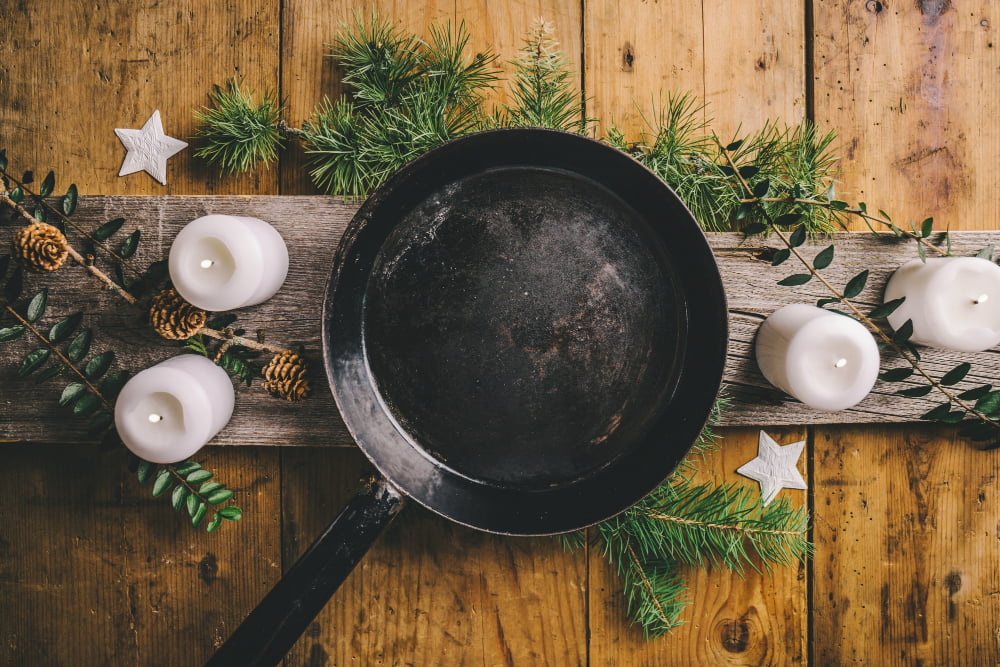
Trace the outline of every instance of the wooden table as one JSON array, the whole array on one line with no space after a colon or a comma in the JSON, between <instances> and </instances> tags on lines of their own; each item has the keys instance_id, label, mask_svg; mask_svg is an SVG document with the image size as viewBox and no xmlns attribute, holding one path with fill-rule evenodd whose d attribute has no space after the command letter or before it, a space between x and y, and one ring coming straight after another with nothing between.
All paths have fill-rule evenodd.
<instances>
[{"instance_id":1,"label":"wooden table","mask_svg":"<svg viewBox=\"0 0 1000 667\"><path fill-rule=\"evenodd\" d=\"M1000 537L995 506L999 453L977 451L954 438L951 429L924 426L802 426L773 430L780 442L808 438L808 456L801 463L810 491L783 491L813 510L814 560L767 576L692 572L687 624L666 638L649 643L625 621L618 580L595 549L565 554L553 540L499 538L460 528L414 508L394 524L292 651L286 664L552 664L664 665L844 663L982 665L1000 661ZM723 137L776 118L795 123L805 117L839 133L844 172L840 196L886 209L902 221L929 215L958 229L998 229L1000 127L997 123L1000 44L994 47L998 2L837 2L778 0L624 2L552 0L510 3L380 1L373 4L420 34L430 21L466 19L477 47L492 46L509 60L535 16L555 21L558 37L580 74L590 116L640 131L639 111L662 90L688 90L708 100L715 127ZM122 664L187 665L203 662L330 519L367 469L353 448L215 447L201 458L242 495L245 519L210 536L190 529L124 469L124 456L85 445L7 444L0 474L0 663L42 665ZM285 98L293 122L301 122L323 95L337 95L339 75L323 53L339 22L372 2L311 0L143 3L125 0L116 4L5 3L0 30L0 140L17 168L51 169L89 194L311 194L300 151L294 148L277 166L238 178L220 178L185 151L171 160L165 189L144 175L116 178L123 152L112 128L139 126L158 107L172 137L193 133L192 109L206 103L209 86L232 76ZM727 428L723 448L703 464L703 476L736 481L734 469L755 455L756 429ZM19 398L5 384L1 400Z\"/></svg>"}]
</instances>

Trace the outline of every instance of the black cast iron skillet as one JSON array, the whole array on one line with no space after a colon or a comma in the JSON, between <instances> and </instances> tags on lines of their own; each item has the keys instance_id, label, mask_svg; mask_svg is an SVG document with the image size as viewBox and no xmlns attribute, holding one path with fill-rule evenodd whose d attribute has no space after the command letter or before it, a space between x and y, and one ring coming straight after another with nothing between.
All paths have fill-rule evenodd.
<instances>
[{"instance_id":1,"label":"black cast iron skillet","mask_svg":"<svg viewBox=\"0 0 1000 667\"><path fill-rule=\"evenodd\" d=\"M574 530L616 515L651 491L679 464L705 422L722 378L727 338L727 312L721 280L711 250L693 217L669 188L632 158L602 143L573 134L539 129L504 129L464 137L433 150L404 167L364 203L347 230L338 248L324 303L323 336L325 367L340 412L355 441L383 476L355 498L250 615L208 664L215 665L277 664L408 497L450 520L481 530L512 535L540 535Z\"/></svg>"}]
</instances>

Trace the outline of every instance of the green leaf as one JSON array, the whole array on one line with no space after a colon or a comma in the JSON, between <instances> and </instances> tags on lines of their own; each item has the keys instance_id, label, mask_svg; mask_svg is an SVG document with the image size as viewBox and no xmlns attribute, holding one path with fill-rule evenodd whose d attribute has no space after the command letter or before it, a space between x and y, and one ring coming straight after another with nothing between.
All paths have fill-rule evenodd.
<instances>
[{"instance_id":1,"label":"green leaf","mask_svg":"<svg viewBox=\"0 0 1000 667\"><path fill-rule=\"evenodd\" d=\"M913 397L913 398L926 396L932 389L932 385L924 385L900 390L897 391L896 394L907 397Z\"/></svg>"},{"instance_id":2,"label":"green leaf","mask_svg":"<svg viewBox=\"0 0 1000 667\"><path fill-rule=\"evenodd\" d=\"M51 343L56 344L61 342L68 338L71 333L82 323L83 313L75 313L55 323L50 329L48 333L48 338Z\"/></svg>"},{"instance_id":3,"label":"green leaf","mask_svg":"<svg viewBox=\"0 0 1000 667\"><path fill-rule=\"evenodd\" d=\"M72 215L76 209L78 201L78 192L76 184L71 184L68 189L66 194L63 199L62 205L64 214L68 216Z\"/></svg>"},{"instance_id":4,"label":"green leaf","mask_svg":"<svg viewBox=\"0 0 1000 667\"><path fill-rule=\"evenodd\" d=\"M810 281L812 277L812 274L807 273L803 274L793 274L777 282L777 284L784 286L795 286L802 285Z\"/></svg>"},{"instance_id":5,"label":"green leaf","mask_svg":"<svg viewBox=\"0 0 1000 667\"><path fill-rule=\"evenodd\" d=\"M125 259L131 258L135 253L139 244L141 236L141 230L135 229L122 243L119 250L120 256Z\"/></svg>"},{"instance_id":6,"label":"green leaf","mask_svg":"<svg viewBox=\"0 0 1000 667\"><path fill-rule=\"evenodd\" d=\"M834 245L831 245L818 253L814 259L813 266L815 269L820 270L827 268L832 262L834 255Z\"/></svg>"},{"instance_id":7,"label":"green leaf","mask_svg":"<svg viewBox=\"0 0 1000 667\"><path fill-rule=\"evenodd\" d=\"M806 241L806 227L804 224L798 226L791 235L789 239L789 244L793 247L801 246Z\"/></svg>"},{"instance_id":8,"label":"green leaf","mask_svg":"<svg viewBox=\"0 0 1000 667\"><path fill-rule=\"evenodd\" d=\"M767 225L763 223L757 222L751 222L742 228L742 233L747 236L750 236L762 233L767 230Z\"/></svg>"},{"instance_id":9,"label":"green leaf","mask_svg":"<svg viewBox=\"0 0 1000 667\"><path fill-rule=\"evenodd\" d=\"M990 392L978 400L975 405L976 411L986 414L990 414L996 412L1000 407L1000 391L990 391Z\"/></svg>"},{"instance_id":10,"label":"green leaf","mask_svg":"<svg viewBox=\"0 0 1000 667\"><path fill-rule=\"evenodd\" d=\"M20 325L15 325L13 326L4 328L0 328L0 343L12 341L21 337L26 330L24 326Z\"/></svg>"},{"instance_id":11,"label":"green leaf","mask_svg":"<svg viewBox=\"0 0 1000 667\"><path fill-rule=\"evenodd\" d=\"M951 406L951 401L947 401L939 405L922 415L920 418L926 420L935 421L939 420L950 412Z\"/></svg>"},{"instance_id":12,"label":"green leaf","mask_svg":"<svg viewBox=\"0 0 1000 667\"><path fill-rule=\"evenodd\" d=\"M222 522L222 517L217 513L215 513L211 521L207 524L206 528L206 532L211 533L218 529Z\"/></svg>"},{"instance_id":13,"label":"green leaf","mask_svg":"<svg viewBox=\"0 0 1000 667\"><path fill-rule=\"evenodd\" d=\"M921 224L921 236L924 238L928 238L933 232L933 222L934 222L932 217L927 217Z\"/></svg>"},{"instance_id":14,"label":"green leaf","mask_svg":"<svg viewBox=\"0 0 1000 667\"><path fill-rule=\"evenodd\" d=\"M737 150L741 147L745 140L739 139L741 140L736 140L727 145L724 149L728 152L732 152Z\"/></svg>"},{"instance_id":15,"label":"green leaf","mask_svg":"<svg viewBox=\"0 0 1000 667\"><path fill-rule=\"evenodd\" d=\"M783 227L787 227L799 221L803 217L801 213L787 213L777 217L773 223L776 226Z\"/></svg>"},{"instance_id":16,"label":"green leaf","mask_svg":"<svg viewBox=\"0 0 1000 667\"><path fill-rule=\"evenodd\" d=\"M926 250L923 244L919 240L917 242L918 255L922 262L926 264L927 258Z\"/></svg>"},{"instance_id":17,"label":"green leaf","mask_svg":"<svg viewBox=\"0 0 1000 667\"><path fill-rule=\"evenodd\" d=\"M99 379L108 369L113 362L115 357L115 352L110 350L94 357L88 362L84 368L84 374L88 379L93 380Z\"/></svg>"},{"instance_id":18,"label":"green leaf","mask_svg":"<svg viewBox=\"0 0 1000 667\"><path fill-rule=\"evenodd\" d=\"M770 188L769 180L765 178L760 181L754 185L752 189L753 195L757 198L761 198L765 196L768 192Z\"/></svg>"},{"instance_id":19,"label":"green leaf","mask_svg":"<svg viewBox=\"0 0 1000 667\"><path fill-rule=\"evenodd\" d=\"M994 252L994 246L986 246L977 253L976 256L978 258L984 259L992 261L992 257ZM0 276L2 276L2 272L0 272Z\"/></svg>"},{"instance_id":20,"label":"green leaf","mask_svg":"<svg viewBox=\"0 0 1000 667\"><path fill-rule=\"evenodd\" d=\"M153 497L158 497L170 489L174 482L174 479L167 468L162 468L157 474L154 483L152 493Z\"/></svg>"},{"instance_id":21,"label":"green leaf","mask_svg":"<svg viewBox=\"0 0 1000 667\"><path fill-rule=\"evenodd\" d=\"M991 384L986 384L965 391L959 394L958 393L958 398L964 400L977 400L983 397L992 389L993 385Z\"/></svg>"},{"instance_id":22,"label":"green leaf","mask_svg":"<svg viewBox=\"0 0 1000 667\"><path fill-rule=\"evenodd\" d=\"M55 176L54 172L50 170L41 184L39 190L39 196L43 197L47 197L53 192L55 184Z\"/></svg>"},{"instance_id":23,"label":"green leaf","mask_svg":"<svg viewBox=\"0 0 1000 667\"><path fill-rule=\"evenodd\" d=\"M847 202L839 200L830 200L829 203L831 209L835 211L842 211L847 210L848 206Z\"/></svg>"},{"instance_id":24,"label":"green leaf","mask_svg":"<svg viewBox=\"0 0 1000 667\"><path fill-rule=\"evenodd\" d=\"M204 503L199 503L198 507L191 519L192 526L196 527L200 524L204 517L207 512L207 505Z\"/></svg>"},{"instance_id":25,"label":"green leaf","mask_svg":"<svg viewBox=\"0 0 1000 667\"><path fill-rule=\"evenodd\" d=\"M94 231L93 236L96 239L100 241L105 241L122 227L125 222L125 218L118 217L103 224Z\"/></svg>"},{"instance_id":26,"label":"green leaf","mask_svg":"<svg viewBox=\"0 0 1000 667\"><path fill-rule=\"evenodd\" d=\"M25 318L27 321L33 323L38 321L44 314L47 306L48 288L42 288L39 292L34 295L27 306Z\"/></svg>"},{"instance_id":27,"label":"green leaf","mask_svg":"<svg viewBox=\"0 0 1000 667\"><path fill-rule=\"evenodd\" d=\"M67 347L67 356L70 361L77 362L86 357L89 352L92 338L92 331L89 329L84 329L73 339Z\"/></svg>"},{"instance_id":28,"label":"green leaf","mask_svg":"<svg viewBox=\"0 0 1000 667\"><path fill-rule=\"evenodd\" d=\"M844 296L847 298L853 298L859 295L864 288L867 282L869 274L867 268L855 276L846 284L844 291Z\"/></svg>"},{"instance_id":29,"label":"green leaf","mask_svg":"<svg viewBox=\"0 0 1000 667\"><path fill-rule=\"evenodd\" d=\"M971 369L971 364L968 362L962 362L946 373L940 380L941 384L948 386L953 385L963 380Z\"/></svg>"},{"instance_id":30,"label":"green leaf","mask_svg":"<svg viewBox=\"0 0 1000 667\"><path fill-rule=\"evenodd\" d=\"M201 469L191 473L186 476L186 481L193 484L205 481L213 477L213 473L207 470Z\"/></svg>"},{"instance_id":31,"label":"green leaf","mask_svg":"<svg viewBox=\"0 0 1000 667\"><path fill-rule=\"evenodd\" d=\"M186 503L189 516L193 516L197 510L200 502L197 495L192 494L188 496Z\"/></svg>"},{"instance_id":32,"label":"green leaf","mask_svg":"<svg viewBox=\"0 0 1000 667\"><path fill-rule=\"evenodd\" d=\"M208 502L213 505L223 503L234 495L233 490L224 489L222 490L218 490L207 497Z\"/></svg>"},{"instance_id":33,"label":"green leaf","mask_svg":"<svg viewBox=\"0 0 1000 667\"><path fill-rule=\"evenodd\" d=\"M200 470L201 466L198 462L188 461L183 463L182 463L175 466L175 471L180 475L185 475L196 470Z\"/></svg>"},{"instance_id":34,"label":"green leaf","mask_svg":"<svg viewBox=\"0 0 1000 667\"><path fill-rule=\"evenodd\" d=\"M47 222L47 216L46 209L40 204L34 208L32 212L32 216L39 222ZM57 220L55 226L61 230L61 225Z\"/></svg>"},{"instance_id":35,"label":"green leaf","mask_svg":"<svg viewBox=\"0 0 1000 667\"><path fill-rule=\"evenodd\" d=\"M171 500L172 507L176 511L180 511L184 506L187 498L190 492L184 485L179 485L174 488Z\"/></svg>"},{"instance_id":36,"label":"green leaf","mask_svg":"<svg viewBox=\"0 0 1000 667\"><path fill-rule=\"evenodd\" d=\"M107 376L100 385L100 391L108 400L112 400L116 398L124 385L129 378L130 374L128 370L119 370Z\"/></svg>"},{"instance_id":37,"label":"green leaf","mask_svg":"<svg viewBox=\"0 0 1000 667\"><path fill-rule=\"evenodd\" d=\"M141 459L136 472L139 483L142 484L146 483L153 475L156 469L156 464Z\"/></svg>"},{"instance_id":38,"label":"green leaf","mask_svg":"<svg viewBox=\"0 0 1000 667\"><path fill-rule=\"evenodd\" d=\"M56 376L63 372L67 368L62 364L56 363L37 374L36 373L34 380L37 383L43 382Z\"/></svg>"},{"instance_id":39,"label":"green leaf","mask_svg":"<svg viewBox=\"0 0 1000 667\"><path fill-rule=\"evenodd\" d=\"M58 404L63 407L65 407L73 403L86 389L85 384L78 382L72 382L65 387L59 399Z\"/></svg>"},{"instance_id":40,"label":"green leaf","mask_svg":"<svg viewBox=\"0 0 1000 667\"><path fill-rule=\"evenodd\" d=\"M50 355L50 350L41 348L30 351L24 358L17 372L17 377L21 378L26 377L38 369L46 362Z\"/></svg>"},{"instance_id":41,"label":"green leaf","mask_svg":"<svg viewBox=\"0 0 1000 667\"><path fill-rule=\"evenodd\" d=\"M871 319L885 318L892 314L905 300L905 296L886 302L870 311L869 316Z\"/></svg>"},{"instance_id":42,"label":"green leaf","mask_svg":"<svg viewBox=\"0 0 1000 667\"><path fill-rule=\"evenodd\" d=\"M219 489L223 488L226 485L218 482L207 482L202 484L198 491L201 495L209 494Z\"/></svg>"},{"instance_id":43,"label":"green leaf","mask_svg":"<svg viewBox=\"0 0 1000 667\"><path fill-rule=\"evenodd\" d=\"M829 297L825 298L817 299L817 307L822 308L828 305L840 302L840 299L833 297L834 298Z\"/></svg>"},{"instance_id":44,"label":"green leaf","mask_svg":"<svg viewBox=\"0 0 1000 667\"><path fill-rule=\"evenodd\" d=\"M950 412L944 416L939 418L938 421L949 424L954 424L958 423L962 421L966 415L966 413L963 409Z\"/></svg>"},{"instance_id":45,"label":"green leaf","mask_svg":"<svg viewBox=\"0 0 1000 667\"><path fill-rule=\"evenodd\" d=\"M113 416L111 412L106 411L102 411L93 416L88 424L87 431L88 435L95 436L102 433L112 425L113 421Z\"/></svg>"},{"instance_id":46,"label":"green leaf","mask_svg":"<svg viewBox=\"0 0 1000 667\"><path fill-rule=\"evenodd\" d=\"M898 345L901 345L908 342L913 333L913 324L911 319L908 319L905 323L898 328L892 335L892 341Z\"/></svg>"},{"instance_id":47,"label":"green leaf","mask_svg":"<svg viewBox=\"0 0 1000 667\"><path fill-rule=\"evenodd\" d=\"M18 204L22 202L24 198L24 193L21 187L17 186L10 192L9 196L11 200Z\"/></svg>"},{"instance_id":48,"label":"green leaf","mask_svg":"<svg viewBox=\"0 0 1000 667\"><path fill-rule=\"evenodd\" d=\"M901 368L896 368L888 370L880 374L879 378L887 382L899 382L904 380L913 375L914 371L911 367L903 367Z\"/></svg>"},{"instance_id":49,"label":"green leaf","mask_svg":"<svg viewBox=\"0 0 1000 667\"><path fill-rule=\"evenodd\" d=\"M783 248L776 251L772 257L771 266L777 266L783 263L790 257L791 252L788 248Z\"/></svg>"},{"instance_id":50,"label":"green leaf","mask_svg":"<svg viewBox=\"0 0 1000 667\"><path fill-rule=\"evenodd\" d=\"M100 399L92 393L87 392L78 399L73 408L73 414L77 417L87 417L94 413L101 405Z\"/></svg>"},{"instance_id":51,"label":"green leaf","mask_svg":"<svg viewBox=\"0 0 1000 667\"><path fill-rule=\"evenodd\" d=\"M225 519L235 521L239 520L242 516L242 512L240 508L233 506L228 506L220 509L217 513Z\"/></svg>"},{"instance_id":52,"label":"green leaf","mask_svg":"<svg viewBox=\"0 0 1000 667\"><path fill-rule=\"evenodd\" d=\"M759 168L753 165L747 165L739 168L739 174L746 180L750 180L760 172Z\"/></svg>"}]
</instances>

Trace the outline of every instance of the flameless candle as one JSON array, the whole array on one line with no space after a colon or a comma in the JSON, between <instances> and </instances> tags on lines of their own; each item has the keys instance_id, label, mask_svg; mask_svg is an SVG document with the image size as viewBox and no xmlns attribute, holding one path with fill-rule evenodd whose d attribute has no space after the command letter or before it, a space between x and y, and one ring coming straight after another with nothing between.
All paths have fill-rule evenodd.
<instances>
[{"instance_id":1,"label":"flameless candle","mask_svg":"<svg viewBox=\"0 0 1000 667\"><path fill-rule=\"evenodd\" d=\"M886 302L905 296L904 301L887 319L896 330L911 319L913 327L912 342L930 346L968 352L984 351L1000 343L1000 267L988 260L974 257L944 257L910 261L899 268L888 281L884 297Z\"/></svg>"},{"instance_id":2,"label":"flameless candle","mask_svg":"<svg viewBox=\"0 0 1000 667\"><path fill-rule=\"evenodd\" d=\"M842 410L857 404L871 391L879 371L879 355L876 342L866 328L855 320L811 305L793 304L782 307L765 320L758 331L755 346L756 360L766 379L772 384L813 408L831 411Z\"/></svg>"},{"instance_id":3,"label":"flameless candle","mask_svg":"<svg viewBox=\"0 0 1000 667\"><path fill-rule=\"evenodd\" d=\"M115 408L115 422L119 435L127 447L140 458L156 463L171 463L188 459L212 438L228 423L234 408L234 389L227 373L207 358L192 354L184 354L167 360L140 372L127 382L120 392Z\"/></svg>"},{"instance_id":4,"label":"flameless candle","mask_svg":"<svg viewBox=\"0 0 1000 667\"><path fill-rule=\"evenodd\" d=\"M196 219L183 228L176 237L169 253L169 273L174 286L180 295L191 304L208 311L224 311L257 304L273 296L284 282L288 267L288 255L286 245L278 232L272 226L257 218L214 214Z\"/></svg>"}]
</instances>

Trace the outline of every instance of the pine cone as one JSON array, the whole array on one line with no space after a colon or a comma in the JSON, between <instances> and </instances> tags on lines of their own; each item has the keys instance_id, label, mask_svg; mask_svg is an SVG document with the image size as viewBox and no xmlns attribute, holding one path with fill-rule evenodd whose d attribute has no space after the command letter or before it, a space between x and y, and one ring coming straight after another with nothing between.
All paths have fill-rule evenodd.
<instances>
[{"instance_id":1,"label":"pine cone","mask_svg":"<svg viewBox=\"0 0 1000 667\"><path fill-rule=\"evenodd\" d=\"M304 360L297 354L288 351L284 351L274 356L271 360L261 371L264 379L262 387L276 397L285 399L289 401L300 401L308 397L311 391L310 385L306 377L306 368Z\"/></svg>"},{"instance_id":2,"label":"pine cone","mask_svg":"<svg viewBox=\"0 0 1000 667\"><path fill-rule=\"evenodd\" d=\"M151 301L149 313L150 323L154 330L165 338L173 340L185 340L193 335L205 325L207 317L206 312L186 302L173 288L161 291Z\"/></svg>"},{"instance_id":3,"label":"pine cone","mask_svg":"<svg viewBox=\"0 0 1000 667\"><path fill-rule=\"evenodd\" d=\"M66 261L69 251L69 246L65 235L57 228L46 223L34 222L19 229L15 234L12 241L12 245L15 256L25 265L39 272L53 271L61 267Z\"/></svg>"}]
</instances>

